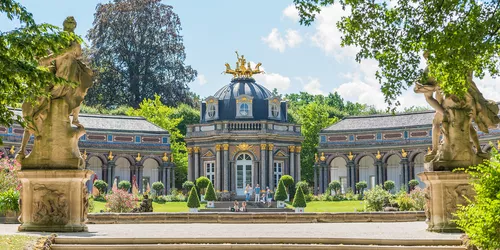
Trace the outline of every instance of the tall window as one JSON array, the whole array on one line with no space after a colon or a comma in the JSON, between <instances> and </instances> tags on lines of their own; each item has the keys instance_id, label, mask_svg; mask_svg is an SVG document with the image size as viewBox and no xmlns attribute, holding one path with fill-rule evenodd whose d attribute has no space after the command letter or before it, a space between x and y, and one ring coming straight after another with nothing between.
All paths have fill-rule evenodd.
<instances>
[{"instance_id":1,"label":"tall window","mask_svg":"<svg viewBox=\"0 0 500 250\"><path fill-rule=\"evenodd\" d=\"M214 104L210 104L212 105L209 105L208 110L208 117L210 118L214 118L214 117L216 113L216 108Z\"/></svg>"},{"instance_id":2,"label":"tall window","mask_svg":"<svg viewBox=\"0 0 500 250\"><path fill-rule=\"evenodd\" d=\"M279 180L282 177L283 173L283 168L284 163L282 162L275 161L274 164L274 186L277 188Z\"/></svg>"},{"instance_id":3,"label":"tall window","mask_svg":"<svg viewBox=\"0 0 500 250\"><path fill-rule=\"evenodd\" d=\"M205 170L206 176L212 183L214 186L215 176L215 162L211 161L212 162L206 162L205 165Z\"/></svg>"},{"instance_id":4,"label":"tall window","mask_svg":"<svg viewBox=\"0 0 500 250\"><path fill-rule=\"evenodd\" d=\"M240 104L239 112L241 116L247 116L249 113L249 105L247 103L244 103Z\"/></svg>"},{"instance_id":5,"label":"tall window","mask_svg":"<svg viewBox=\"0 0 500 250\"><path fill-rule=\"evenodd\" d=\"M272 117L277 118L279 115L279 106L276 104L272 104L271 107L271 113Z\"/></svg>"}]
</instances>

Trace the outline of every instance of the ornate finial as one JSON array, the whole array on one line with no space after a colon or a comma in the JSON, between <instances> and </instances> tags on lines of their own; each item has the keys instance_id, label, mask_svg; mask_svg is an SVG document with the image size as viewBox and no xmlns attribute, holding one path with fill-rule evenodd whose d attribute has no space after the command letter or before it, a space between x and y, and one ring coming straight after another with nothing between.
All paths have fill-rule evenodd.
<instances>
[{"instance_id":1,"label":"ornate finial","mask_svg":"<svg viewBox=\"0 0 500 250\"><path fill-rule=\"evenodd\" d=\"M352 161L354 157L354 156L351 151L350 153L349 151L348 158L351 162Z\"/></svg>"},{"instance_id":2,"label":"ornate finial","mask_svg":"<svg viewBox=\"0 0 500 250\"><path fill-rule=\"evenodd\" d=\"M403 158L406 158L407 156L407 152L403 149L401 150L402 154L401 154Z\"/></svg>"},{"instance_id":3,"label":"ornate finial","mask_svg":"<svg viewBox=\"0 0 500 250\"><path fill-rule=\"evenodd\" d=\"M138 153L136 158L134 159L138 162L141 161L142 157L141 157L140 153Z\"/></svg>"},{"instance_id":4,"label":"ornate finial","mask_svg":"<svg viewBox=\"0 0 500 250\"><path fill-rule=\"evenodd\" d=\"M322 152L321 155L320 159L323 163L326 159L326 158L324 154L324 152Z\"/></svg>"},{"instance_id":5,"label":"ornate finial","mask_svg":"<svg viewBox=\"0 0 500 250\"><path fill-rule=\"evenodd\" d=\"M85 161L87 158L87 154L86 149L85 149L82 155L82 157Z\"/></svg>"},{"instance_id":6,"label":"ornate finial","mask_svg":"<svg viewBox=\"0 0 500 250\"><path fill-rule=\"evenodd\" d=\"M377 151L376 159L379 160L382 158L382 154L381 156L380 151Z\"/></svg>"},{"instance_id":7,"label":"ornate finial","mask_svg":"<svg viewBox=\"0 0 500 250\"><path fill-rule=\"evenodd\" d=\"M9 151L11 155L14 155L15 151L15 147L13 144L11 148Z\"/></svg>"},{"instance_id":8,"label":"ornate finial","mask_svg":"<svg viewBox=\"0 0 500 250\"><path fill-rule=\"evenodd\" d=\"M319 154L315 153L315 162L318 163L319 161L318 155Z\"/></svg>"},{"instance_id":9,"label":"ornate finial","mask_svg":"<svg viewBox=\"0 0 500 250\"><path fill-rule=\"evenodd\" d=\"M113 160L114 156L113 157L112 151L109 151L108 158L108 160L111 160L109 161Z\"/></svg>"},{"instance_id":10,"label":"ornate finial","mask_svg":"<svg viewBox=\"0 0 500 250\"><path fill-rule=\"evenodd\" d=\"M247 63L246 60L242 54L241 58L236 50L235 52L237 56L237 60L235 69L233 70L228 63L225 64L226 68L226 70L222 73L234 75L233 76L233 78L237 78L241 77L250 78L255 74L265 73L259 69L262 64L259 61L253 70L251 67L250 62Z\"/></svg>"},{"instance_id":11,"label":"ornate finial","mask_svg":"<svg viewBox=\"0 0 500 250\"><path fill-rule=\"evenodd\" d=\"M166 152L164 152L162 159L163 162L167 162L168 161L168 157Z\"/></svg>"}]
</instances>

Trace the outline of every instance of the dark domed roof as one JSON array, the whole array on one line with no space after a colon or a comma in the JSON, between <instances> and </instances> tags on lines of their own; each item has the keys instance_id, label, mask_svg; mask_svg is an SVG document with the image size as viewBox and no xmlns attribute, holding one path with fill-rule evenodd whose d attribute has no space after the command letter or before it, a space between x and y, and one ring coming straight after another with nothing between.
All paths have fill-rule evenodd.
<instances>
[{"instance_id":1,"label":"dark domed roof","mask_svg":"<svg viewBox=\"0 0 500 250\"><path fill-rule=\"evenodd\" d=\"M265 100L268 98L272 97L272 93L266 88L261 85L257 84L253 78L234 78L230 84L223 87L217 91L214 95L214 97L220 100L227 100L234 99L241 95L245 95L252 96L254 101L259 100Z\"/></svg>"}]
</instances>

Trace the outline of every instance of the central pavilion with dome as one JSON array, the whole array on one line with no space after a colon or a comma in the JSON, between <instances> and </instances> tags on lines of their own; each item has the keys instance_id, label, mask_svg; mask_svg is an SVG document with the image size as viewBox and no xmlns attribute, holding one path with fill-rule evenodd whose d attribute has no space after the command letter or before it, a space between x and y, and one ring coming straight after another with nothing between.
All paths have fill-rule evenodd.
<instances>
[{"instance_id":1,"label":"central pavilion with dome","mask_svg":"<svg viewBox=\"0 0 500 250\"><path fill-rule=\"evenodd\" d=\"M303 140L300 125L287 122L287 103L256 82L252 75L262 73L259 68L261 64L257 64L253 69L244 57L237 54L238 60L234 71L227 62L225 73L233 75L232 80L213 95L206 98L201 105L201 118L199 124L189 125L185 140L187 144L188 156L188 180L194 181L201 176L206 176L211 180L216 190L234 192L237 196L244 195L244 189L248 183L254 188L258 183L262 188L268 187L274 190L280 177L286 174L291 175L297 182L300 178L300 160L301 144Z\"/></svg>"}]
</instances>

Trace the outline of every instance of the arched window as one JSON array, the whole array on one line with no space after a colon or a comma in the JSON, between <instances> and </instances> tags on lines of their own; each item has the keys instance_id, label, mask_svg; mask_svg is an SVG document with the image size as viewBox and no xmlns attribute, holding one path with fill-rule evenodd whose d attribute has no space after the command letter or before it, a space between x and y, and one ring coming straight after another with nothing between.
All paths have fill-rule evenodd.
<instances>
[{"instance_id":1,"label":"arched window","mask_svg":"<svg viewBox=\"0 0 500 250\"><path fill-rule=\"evenodd\" d=\"M278 117L280 113L279 106L276 104L272 104L271 107L271 113L272 117L276 118Z\"/></svg>"},{"instance_id":2,"label":"arched window","mask_svg":"<svg viewBox=\"0 0 500 250\"><path fill-rule=\"evenodd\" d=\"M240 116L248 116L249 114L249 105L246 103L241 103L239 107L239 112Z\"/></svg>"},{"instance_id":3,"label":"arched window","mask_svg":"<svg viewBox=\"0 0 500 250\"><path fill-rule=\"evenodd\" d=\"M208 111L207 113L209 118L214 118L216 114L216 109L215 105L211 104L210 106L209 104Z\"/></svg>"}]
</instances>

